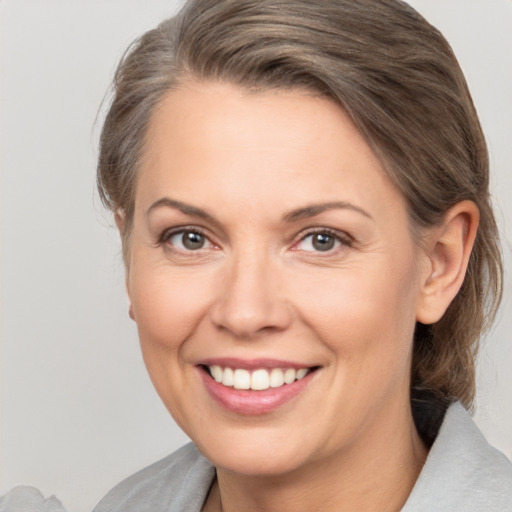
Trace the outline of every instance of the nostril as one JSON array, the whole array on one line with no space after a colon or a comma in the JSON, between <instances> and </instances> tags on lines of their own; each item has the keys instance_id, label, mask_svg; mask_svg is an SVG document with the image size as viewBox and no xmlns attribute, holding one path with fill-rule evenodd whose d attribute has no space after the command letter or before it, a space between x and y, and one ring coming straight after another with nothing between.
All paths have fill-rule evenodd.
<instances>
[{"instance_id":1,"label":"nostril","mask_svg":"<svg viewBox=\"0 0 512 512\"><path fill-rule=\"evenodd\" d=\"M220 289L215 301L210 305L209 316L217 331L227 331L240 340L251 340L265 333L284 330L290 325L293 315L289 303L283 298L275 280L270 275L268 269L254 268L249 261L242 269L236 268L235 275L228 279L225 285Z\"/></svg>"}]
</instances>

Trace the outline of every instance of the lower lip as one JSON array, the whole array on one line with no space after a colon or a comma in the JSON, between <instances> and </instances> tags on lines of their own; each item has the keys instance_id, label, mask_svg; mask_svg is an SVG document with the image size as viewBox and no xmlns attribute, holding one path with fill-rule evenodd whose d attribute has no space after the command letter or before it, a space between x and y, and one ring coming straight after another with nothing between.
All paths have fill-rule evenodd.
<instances>
[{"instance_id":1,"label":"lower lip","mask_svg":"<svg viewBox=\"0 0 512 512\"><path fill-rule=\"evenodd\" d=\"M238 414L247 415L259 415L272 412L276 410L291 400L303 391L310 381L314 372L308 373L305 377L290 384L286 384L281 387L258 391L252 390L240 390L224 386L216 381L201 368L197 368L200 374L206 388L212 398L225 409Z\"/></svg>"}]
</instances>

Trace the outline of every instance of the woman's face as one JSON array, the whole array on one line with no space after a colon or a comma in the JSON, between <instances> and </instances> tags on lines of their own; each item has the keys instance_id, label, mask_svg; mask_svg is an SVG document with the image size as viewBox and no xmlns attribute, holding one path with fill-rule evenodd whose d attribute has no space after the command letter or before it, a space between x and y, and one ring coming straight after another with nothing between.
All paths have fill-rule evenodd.
<instances>
[{"instance_id":1,"label":"woman's face","mask_svg":"<svg viewBox=\"0 0 512 512\"><path fill-rule=\"evenodd\" d=\"M217 467L245 474L279 474L339 456L364 453L410 432L409 388L412 339L425 271L424 254L412 240L405 201L387 177L375 155L343 111L331 101L299 91L276 91L252 93L231 85L212 83L191 83L169 93L154 114L149 127L147 148L137 184L136 203L130 249L127 286L140 336L144 359L155 387L175 420Z\"/></svg>"}]
</instances>

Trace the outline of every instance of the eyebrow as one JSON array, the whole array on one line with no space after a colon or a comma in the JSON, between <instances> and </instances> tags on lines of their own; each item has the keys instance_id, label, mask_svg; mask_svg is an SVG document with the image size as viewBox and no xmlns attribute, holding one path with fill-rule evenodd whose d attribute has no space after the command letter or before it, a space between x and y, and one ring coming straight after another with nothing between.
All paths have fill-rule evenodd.
<instances>
[{"instance_id":1,"label":"eyebrow","mask_svg":"<svg viewBox=\"0 0 512 512\"><path fill-rule=\"evenodd\" d=\"M371 215L361 208L348 202L342 201L331 202L308 205L308 206L292 210L283 216L282 222L287 223L291 223L318 215L326 211L337 209L346 209L354 211L370 219L373 219ZM146 213L146 217L154 210L163 207L168 207L176 209L187 215L207 220L218 223L214 215L198 207L179 201L166 197L164 197L151 204Z\"/></svg>"},{"instance_id":2,"label":"eyebrow","mask_svg":"<svg viewBox=\"0 0 512 512\"><path fill-rule=\"evenodd\" d=\"M172 199L167 197L164 197L151 204L151 205L146 212L146 217L154 210L163 207L168 207L176 209L180 211L186 215L197 217L207 220L216 221L215 217L213 215L202 209L183 202Z\"/></svg>"},{"instance_id":3,"label":"eyebrow","mask_svg":"<svg viewBox=\"0 0 512 512\"><path fill-rule=\"evenodd\" d=\"M287 223L296 222L300 220L318 215L326 211L337 209L346 209L354 211L361 214L369 219L373 219L369 213L361 208L351 203L343 201L334 201L336 202L331 202L309 205L305 207L296 209L289 212L283 217L283 221Z\"/></svg>"}]
</instances>

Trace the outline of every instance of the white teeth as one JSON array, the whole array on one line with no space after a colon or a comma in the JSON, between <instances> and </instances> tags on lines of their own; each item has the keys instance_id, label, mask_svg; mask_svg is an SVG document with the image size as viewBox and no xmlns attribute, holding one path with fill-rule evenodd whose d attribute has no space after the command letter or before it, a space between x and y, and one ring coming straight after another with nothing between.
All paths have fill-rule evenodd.
<instances>
[{"instance_id":1,"label":"white teeth","mask_svg":"<svg viewBox=\"0 0 512 512\"><path fill-rule=\"evenodd\" d=\"M212 376L217 382L222 382L223 376L223 372L221 367L217 365L213 365L215 366L211 366L210 369Z\"/></svg>"},{"instance_id":2,"label":"white teeth","mask_svg":"<svg viewBox=\"0 0 512 512\"><path fill-rule=\"evenodd\" d=\"M264 390L269 388L270 384L270 379L268 371L264 369L260 369L253 372L251 376L251 389L256 390Z\"/></svg>"},{"instance_id":3,"label":"white teeth","mask_svg":"<svg viewBox=\"0 0 512 512\"><path fill-rule=\"evenodd\" d=\"M300 380L305 377L308 371L307 369L303 368L304 369L297 370L296 375L297 380Z\"/></svg>"},{"instance_id":4,"label":"white teeth","mask_svg":"<svg viewBox=\"0 0 512 512\"><path fill-rule=\"evenodd\" d=\"M282 370L278 368L275 368L271 371L270 376L270 387L275 388L282 386L284 383L284 375Z\"/></svg>"},{"instance_id":5,"label":"white teeth","mask_svg":"<svg viewBox=\"0 0 512 512\"><path fill-rule=\"evenodd\" d=\"M218 365L213 365L208 367L212 376L216 382L222 383L225 386L241 390L265 390L271 388L277 388L286 384L290 384L297 380L303 379L309 372L309 368L302 368L298 370L291 368L282 369L278 368L274 368L270 371L266 369L258 369L251 372L245 369L233 369L228 367L224 368Z\"/></svg>"},{"instance_id":6,"label":"white teeth","mask_svg":"<svg viewBox=\"0 0 512 512\"><path fill-rule=\"evenodd\" d=\"M242 369L235 369L234 372L234 380L233 387L236 389L245 390L250 389L251 385L251 376L248 370Z\"/></svg>"},{"instance_id":7,"label":"white teeth","mask_svg":"<svg viewBox=\"0 0 512 512\"><path fill-rule=\"evenodd\" d=\"M232 369L230 368L225 368L224 373L223 371L222 384L225 386L233 386L234 384L234 373Z\"/></svg>"},{"instance_id":8,"label":"white teeth","mask_svg":"<svg viewBox=\"0 0 512 512\"><path fill-rule=\"evenodd\" d=\"M290 384L295 381L296 377L296 370L292 368L287 368L284 374L284 381L286 384Z\"/></svg>"}]
</instances>

